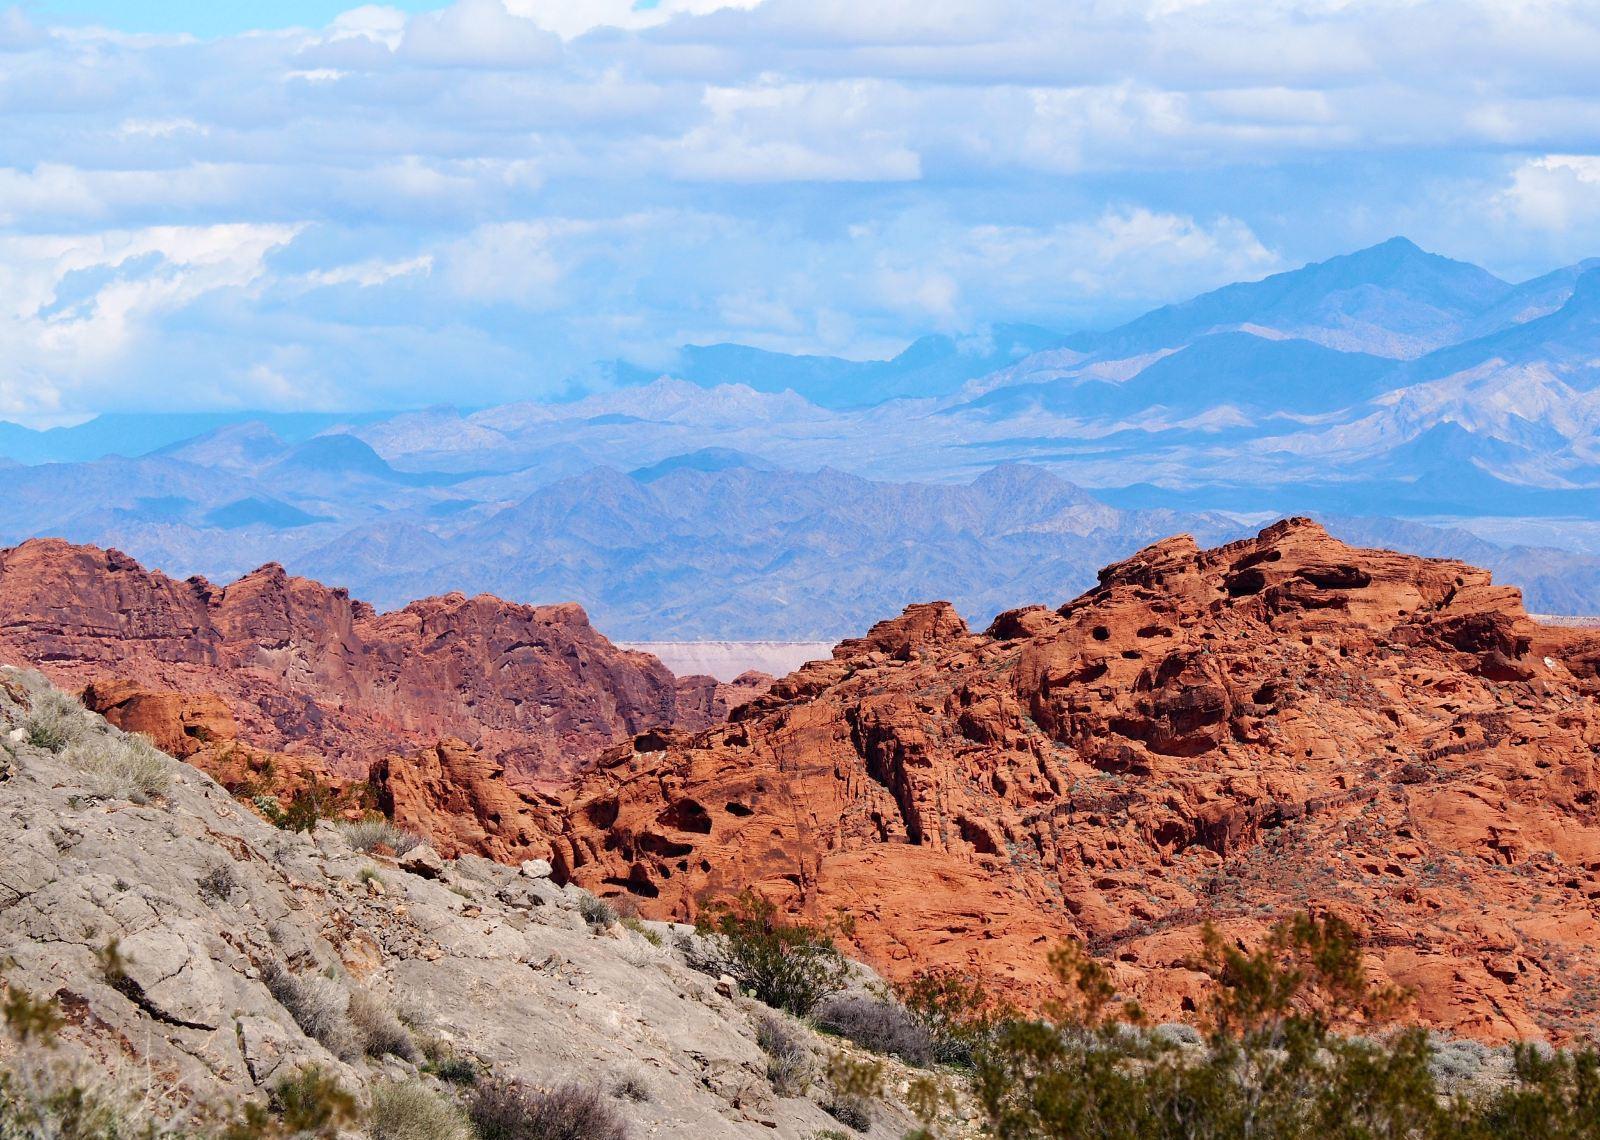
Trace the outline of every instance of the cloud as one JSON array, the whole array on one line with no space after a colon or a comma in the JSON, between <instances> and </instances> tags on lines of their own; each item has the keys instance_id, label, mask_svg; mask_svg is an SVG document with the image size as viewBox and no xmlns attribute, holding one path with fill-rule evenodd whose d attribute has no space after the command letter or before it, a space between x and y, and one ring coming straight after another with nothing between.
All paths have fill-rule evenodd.
<instances>
[{"instance_id":1,"label":"cloud","mask_svg":"<svg viewBox=\"0 0 1600 1140\"><path fill-rule=\"evenodd\" d=\"M237 225L201 227L158 227L137 231L108 231L93 235L47 235L0 238L0 355L8 361L0 377L0 412L30 414L70 406L74 395L116 387L121 367L149 336L158 338L161 319L182 312L211 293L249 288L262 280L268 254L294 240L298 227Z\"/></svg>"},{"instance_id":2,"label":"cloud","mask_svg":"<svg viewBox=\"0 0 1600 1140\"><path fill-rule=\"evenodd\" d=\"M1583 0L710 0L459 0L420 14L376 3L352 8L325 26L202 39L50 25L33 10L0 10L0 108L8 128L0 185L0 238L15 261L0 268L0 375L6 409L254 401L348 406L433 402L441 374L468 403L560 387L565 375L597 357L664 359L679 342L723 339L856 356L892 352L919 334L1018 318L1065 329L1111 323L1196 291L1407 232L1443 252L1529 273L1600 251L1595 166L1600 136L1592 62L1600 53L1600 8ZM234 254L206 263L182 235L205 235Z\"/></svg>"},{"instance_id":3,"label":"cloud","mask_svg":"<svg viewBox=\"0 0 1600 1140\"><path fill-rule=\"evenodd\" d=\"M407 60L427 66L504 68L542 67L559 60L563 46L559 35L541 28L534 21L509 12L503 0L457 0L451 7L418 15L410 20L398 45L398 53Z\"/></svg>"},{"instance_id":4,"label":"cloud","mask_svg":"<svg viewBox=\"0 0 1600 1140\"><path fill-rule=\"evenodd\" d=\"M1523 162L1513 173L1510 185L1499 198L1506 212L1524 224L1548 231L1565 232L1580 223L1591 224L1600 220L1600 155L1548 155Z\"/></svg>"}]
</instances>

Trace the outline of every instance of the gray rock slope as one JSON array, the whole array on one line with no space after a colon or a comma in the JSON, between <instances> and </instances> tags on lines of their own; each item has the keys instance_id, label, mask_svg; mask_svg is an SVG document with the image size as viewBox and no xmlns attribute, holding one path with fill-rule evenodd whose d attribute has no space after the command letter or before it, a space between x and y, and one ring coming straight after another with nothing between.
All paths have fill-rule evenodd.
<instances>
[{"instance_id":1,"label":"gray rock slope","mask_svg":"<svg viewBox=\"0 0 1600 1140\"><path fill-rule=\"evenodd\" d=\"M472 858L446 862L412 854L402 861L360 853L337 826L321 823L310 836L277 830L246 812L208 775L159 755L53 692L38 675L0 668L0 962L10 958L4 984L54 998L67 1015L62 1052L163 1119L193 1104L245 1103L306 1063L319 1064L364 1098L380 1079L434 1079L413 1062L342 1047L338 1023L318 1041L308 1036L266 983L285 974L335 1014L365 1008L367 1022L401 1019L415 1045L548 1088L574 1080L612 1090L625 1075L648 1099L615 1098L632 1136L803 1138L839 1125L820 1108L821 1089L789 1098L775 1094L754 1029L762 1008L686 965L674 929L654 924L592 930L580 912L583 893L551 883L536 863L519 870ZM904 1111L884 1103L871 1135L899 1137L912 1125ZM795 1023L821 1069L835 1045ZM105 967L105 948L114 941L127 977L117 982Z\"/></svg>"}]
</instances>

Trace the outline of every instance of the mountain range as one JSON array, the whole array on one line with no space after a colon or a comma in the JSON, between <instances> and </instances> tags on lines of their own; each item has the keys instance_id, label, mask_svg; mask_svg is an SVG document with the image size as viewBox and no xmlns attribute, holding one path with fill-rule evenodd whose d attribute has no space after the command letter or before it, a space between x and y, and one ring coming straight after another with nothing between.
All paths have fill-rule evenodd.
<instances>
[{"instance_id":1,"label":"mountain range","mask_svg":"<svg viewBox=\"0 0 1600 1140\"><path fill-rule=\"evenodd\" d=\"M1095 567L1173 529L1220 541L1271 514L1315 513L1355 540L1391 541L1423 554L1463 554L1523 585L1538 612L1600 613L1600 262L1586 260L1518 285L1399 240L1167 306L1112 330L1060 334L1026 325L996 325L979 336L927 336L885 362L787 355L736 345L686 346L665 375L619 361L602 370L610 386L573 400L354 416L114 416L44 433L0 424L10 494L0 505L0 541L47 535L117 547L173 573L233 578L269 561L344 584L383 607L447 589L486 590L527 602L581 601L605 631L629 639L836 637L882 611L938 595L981 622L1017 593L1065 594L1089 584Z\"/></svg>"}]
</instances>

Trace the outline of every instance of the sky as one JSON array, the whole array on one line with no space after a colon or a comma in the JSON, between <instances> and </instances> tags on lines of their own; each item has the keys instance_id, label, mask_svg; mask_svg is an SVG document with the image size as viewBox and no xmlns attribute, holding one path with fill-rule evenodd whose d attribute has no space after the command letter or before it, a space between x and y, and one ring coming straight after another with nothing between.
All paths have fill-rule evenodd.
<instances>
[{"instance_id":1,"label":"sky","mask_svg":"<svg viewBox=\"0 0 1600 1140\"><path fill-rule=\"evenodd\" d=\"M35 0L0 13L0 417L42 424L109 410L360 410L542 398L594 380L593 362L617 358L663 367L678 344L736 341L783 351L885 357L926 332L980 336L989 322L1026 321L1065 331L1110 325L1157 305L1401 235L1517 280L1600 252L1600 6L1589 0L526 0L359 6L322 2Z\"/></svg>"}]
</instances>

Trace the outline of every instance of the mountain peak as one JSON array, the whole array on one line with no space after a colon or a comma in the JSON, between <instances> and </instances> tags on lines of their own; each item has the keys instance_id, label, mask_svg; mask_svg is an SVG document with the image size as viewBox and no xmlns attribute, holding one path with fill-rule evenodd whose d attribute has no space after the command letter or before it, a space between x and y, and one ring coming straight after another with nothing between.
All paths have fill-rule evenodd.
<instances>
[{"instance_id":1,"label":"mountain peak","mask_svg":"<svg viewBox=\"0 0 1600 1140\"><path fill-rule=\"evenodd\" d=\"M1579 274L1574 283L1573 291L1565 307L1570 309L1580 307L1587 309L1600 304L1600 263L1595 268L1590 268Z\"/></svg>"},{"instance_id":2,"label":"mountain peak","mask_svg":"<svg viewBox=\"0 0 1600 1140\"><path fill-rule=\"evenodd\" d=\"M654 464L633 470L629 474L632 479L642 483L651 483L677 471L689 470L709 473L735 469L774 470L774 465L759 457L736 449L723 447L708 447L666 458Z\"/></svg>"}]
</instances>

